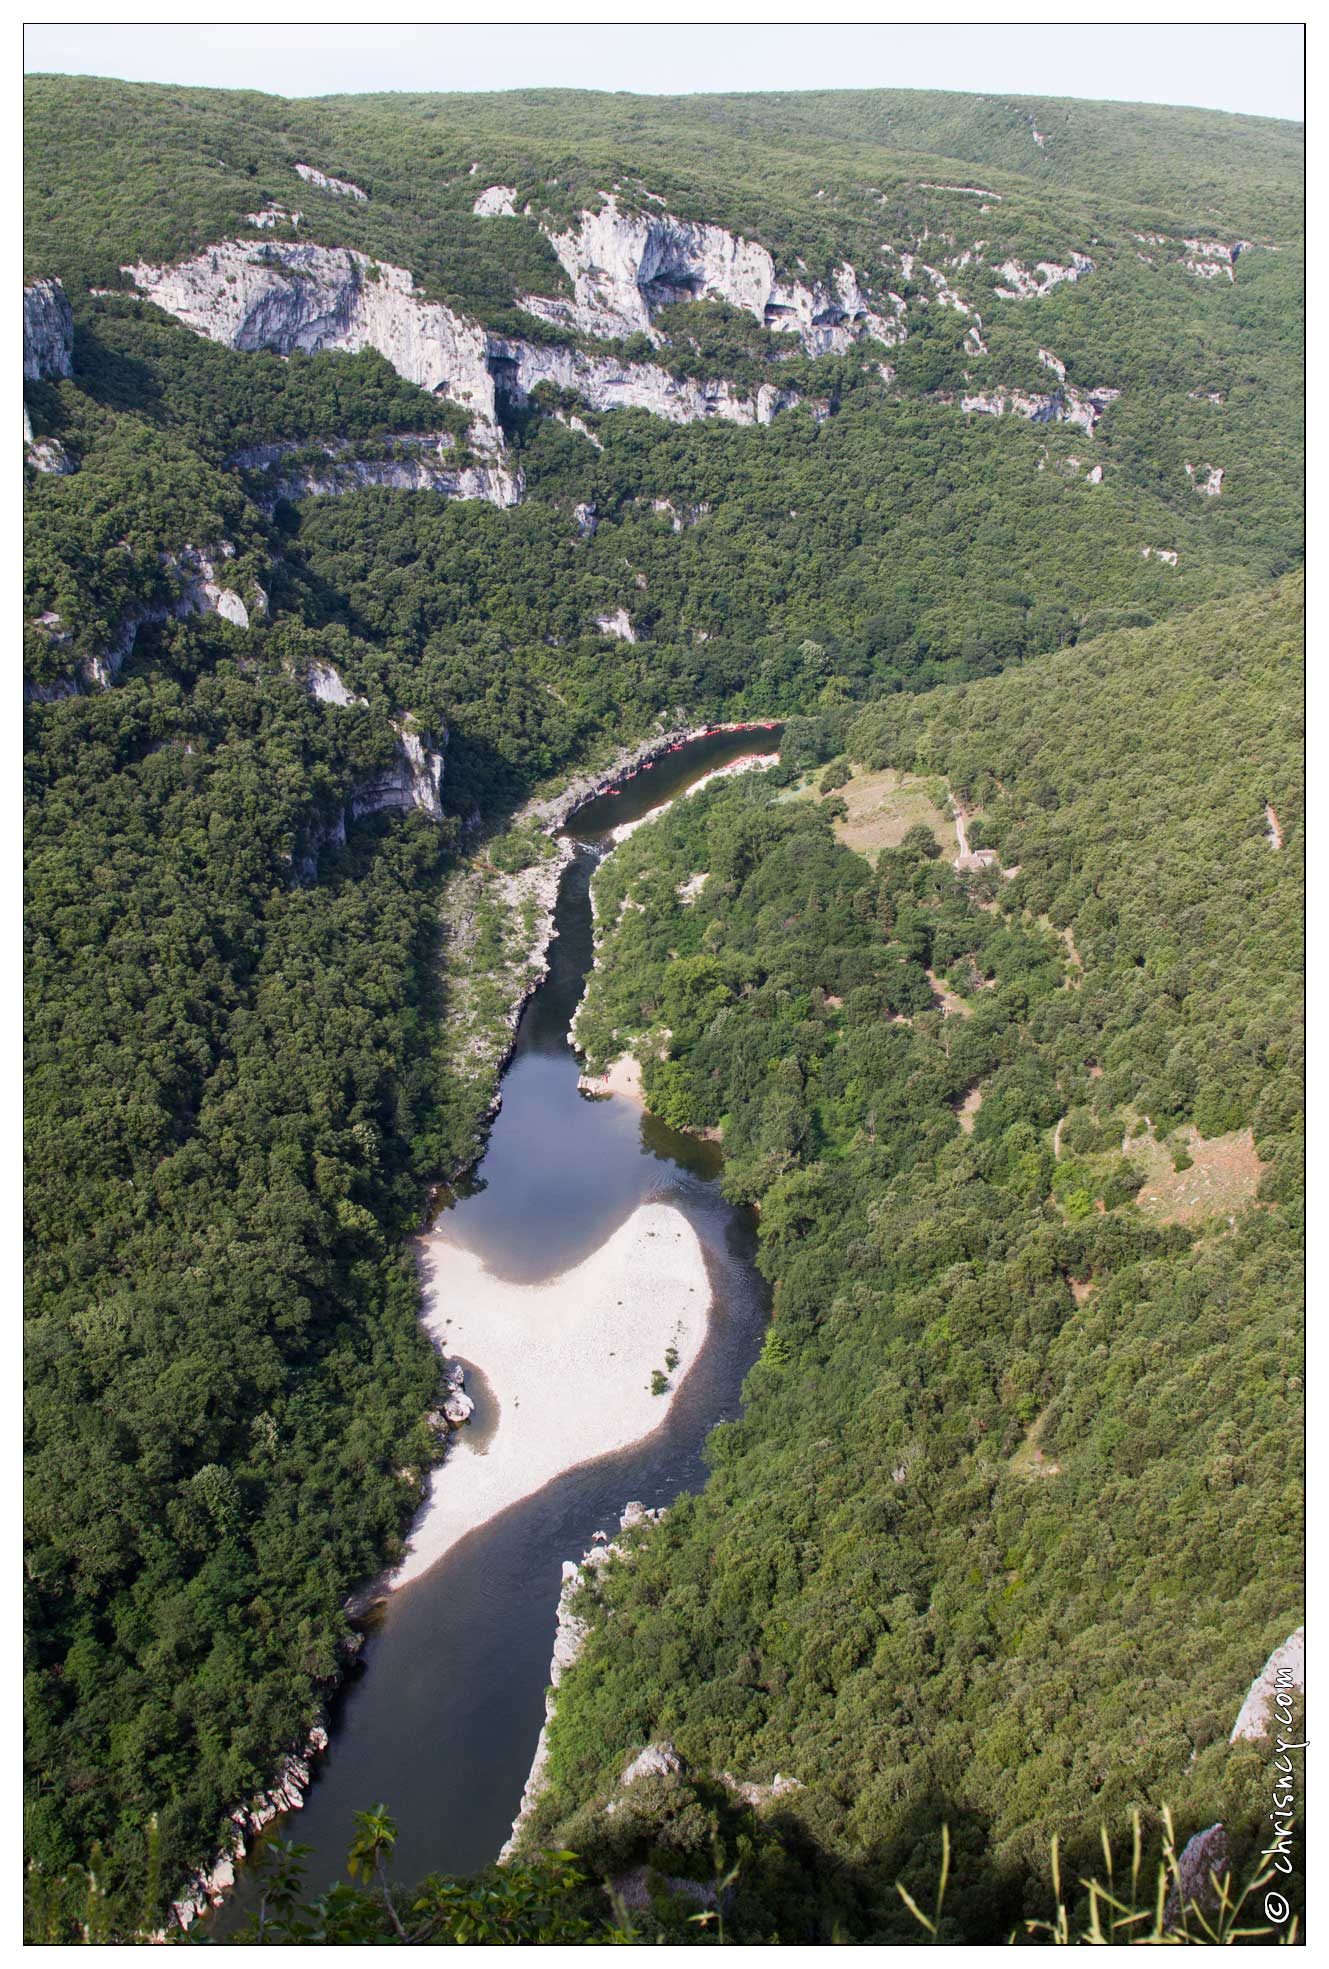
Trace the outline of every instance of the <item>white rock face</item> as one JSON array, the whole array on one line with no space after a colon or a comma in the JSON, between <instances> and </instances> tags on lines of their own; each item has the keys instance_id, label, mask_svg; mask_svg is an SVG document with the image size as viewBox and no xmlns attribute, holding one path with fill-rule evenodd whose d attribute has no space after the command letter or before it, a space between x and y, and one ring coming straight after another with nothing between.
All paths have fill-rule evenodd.
<instances>
[{"instance_id":1,"label":"white rock face","mask_svg":"<svg viewBox=\"0 0 1329 1969\"><path fill-rule=\"evenodd\" d=\"M597 450L604 451L603 440L587 425L583 419L574 414L570 414L560 409L556 409L553 414L555 419L574 432L583 437Z\"/></svg>"},{"instance_id":2,"label":"white rock face","mask_svg":"<svg viewBox=\"0 0 1329 1969\"><path fill-rule=\"evenodd\" d=\"M163 571L181 585L181 593L172 605L135 610L125 617L113 645L89 660L82 670L87 682L107 689L114 681L135 644L138 630L145 625L211 612L245 630L250 626L250 611L239 593L217 582L217 563L233 558L235 549L225 541L201 551L188 544L175 553L159 556ZM266 595L260 608L256 603L255 614L265 613Z\"/></svg>"},{"instance_id":3,"label":"white rock face","mask_svg":"<svg viewBox=\"0 0 1329 1969\"><path fill-rule=\"evenodd\" d=\"M290 210L270 203L259 212L245 214L247 223L259 230L274 230L279 224L288 223L297 230L303 219L303 213L297 210Z\"/></svg>"},{"instance_id":4,"label":"white rock face","mask_svg":"<svg viewBox=\"0 0 1329 1969\"><path fill-rule=\"evenodd\" d=\"M572 349L535 347L520 339L489 336L479 325L417 295L410 273L352 250L267 240L222 243L175 267L126 267L140 292L205 336L238 350L378 350L405 379L446 396L472 413L471 443L500 456L504 447L496 418L499 394L520 406L542 381L575 393L592 409L641 408L680 424L712 416L739 424L764 424L798 400L797 393L764 384L752 398L741 395L730 382L679 380L651 363L626 363ZM482 496L509 505L521 491L515 479L492 478L457 496Z\"/></svg>"},{"instance_id":5,"label":"white rock face","mask_svg":"<svg viewBox=\"0 0 1329 1969\"><path fill-rule=\"evenodd\" d=\"M1272 1653L1260 1674L1252 1684L1230 1735L1230 1742L1244 1740L1255 1741L1281 1734L1291 1737L1305 1735L1304 1731L1291 1729L1290 1698L1294 1695L1299 1699L1304 1690L1304 1627L1299 1627ZM1276 1706L1276 1699L1281 1696L1283 1701ZM1279 1726L1289 1724L1285 1730Z\"/></svg>"},{"instance_id":6,"label":"white rock face","mask_svg":"<svg viewBox=\"0 0 1329 1969\"><path fill-rule=\"evenodd\" d=\"M351 182L328 176L316 168L304 163L297 163L294 168L299 176L307 183L334 196L345 198L361 203L368 203L368 195L363 189Z\"/></svg>"},{"instance_id":7,"label":"white rock face","mask_svg":"<svg viewBox=\"0 0 1329 1969\"><path fill-rule=\"evenodd\" d=\"M72 474L77 468L62 442L57 439L32 439L30 425L26 433L29 439L25 451L26 462L37 472L62 476Z\"/></svg>"},{"instance_id":8,"label":"white rock face","mask_svg":"<svg viewBox=\"0 0 1329 1969\"><path fill-rule=\"evenodd\" d=\"M557 1608L555 1637L550 1669L550 1685L546 1697L546 1715L512 1832L498 1857L500 1865L512 1857L523 1829L545 1788L548 1757L548 1732L556 1711L556 1693L564 1674L578 1660L589 1632L589 1621L572 1612L572 1602L584 1584L593 1584L599 1571L611 1558L631 1556L616 1542L607 1542L603 1533L596 1533L594 1542L578 1565L568 1560L563 1563L563 1580ZM620 1530L626 1531L638 1525L658 1523L664 1516L663 1510L645 1508L639 1501L627 1504L620 1520Z\"/></svg>"},{"instance_id":9,"label":"white rock face","mask_svg":"<svg viewBox=\"0 0 1329 1969\"><path fill-rule=\"evenodd\" d=\"M343 707L354 704L365 705L368 700L353 695L345 684L335 667L317 661L310 663L306 678L308 688L317 701Z\"/></svg>"},{"instance_id":10,"label":"white rock face","mask_svg":"<svg viewBox=\"0 0 1329 1969\"><path fill-rule=\"evenodd\" d=\"M625 608L621 606L613 614L596 617L596 625L602 634L624 640L631 643L636 643L638 639L634 628Z\"/></svg>"},{"instance_id":11,"label":"white rock face","mask_svg":"<svg viewBox=\"0 0 1329 1969\"><path fill-rule=\"evenodd\" d=\"M170 1906L175 1925L184 1930L211 1907L220 1906L236 1879L235 1865L247 1855L247 1834L259 1832L281 1813L304 1807L304 1793L311 1780L313 1760L327 1751L329 1736L321 1716L315 1719L299 1749L283 1758L269 1788L229 1814L232 1827L227 1844L210 1866L192 1875ZM161 1930L149 1940L162 1943L166 1936Z\"/></svg>"},{"instance_id":12,"label":"white rock face","mask_svg":"<svg viewBox=\"0 0 1329 1969\"><path fill-rule=\"evenodd\" d=\"M1113 389L1102 389L1086 392L1066 388L1048 395L1036 395L1016 390L999 389L961 396L960 407L965 414L1021 415L1036 424L1067 422L1079 427L1091 436L1107 407L1119 397L1120 391Z\"/></svg>"},{"instance_id":13,"label":"white rock face","mask_svg":"<svg viewBox=\"0 0 1329 1969\"><path fill-rule=\"evenodd\" d=\"M71 372L73 323L68 301L60 280L41 279L24 288L23 297L24 358L23 373L25 382L69 376Z\"/></svg>"},{"instance_id":14,"label":"white rock face","mask_svg":"<svg viewBox=\"0 0 1329 1969\"><path fill-rule=\"evenodd\" d=\"M680 424L712 418L741 425L768 424L780 410L799 403L798 393L763 384L754 397L742 396L728 380L677 379L655 364L589 356L580 350L532 345L521 340L489 339L496 388L514 403L523 405L542 382L578 395L591 410L602 411L635 407Z\"/></svg>"},{"instance_id":15,"label":"white rock face","mask_svg":"<svg viewBox=\"0 0 1329 1969\"><path fill-rule=\"evenodd\" d=\"M271 512L278 501L337 496L372 487L435 492L453 499L482 499L505 509L518 504L525 485L521 474L500 463L461 467L449 456L454 442L447 433L402 434L386 441L397 455L376 459L357 459L346 455L355 447L349 442L330 442L316 447L294 442L251 447L227 460L230 465L270 475L261 503ZM314 448L322 453L327 465L312 464L307 457L300 464L286 463L296 451L307 453Z\"/></svg>"},{"instance_id":16,"label":"white rock face","mask_svg":"<svg viewBox=\"0 0 1329 1969\"><path fill-rule=\"evenodd\" d=\"M1141 549L1141 556L1147 560L1153 558L1163 563L1174 567L1178 564L1179 556L1177 551L1146 546Z\"/></svg>"},{"instance_id":17,"label":"white rock face","mask_svg":"<svg viewBox=\"0 0 1329 1969\"><path fill-rule=\"evenodd\" d=\"M1041 261L1032 273L1015 260L1007 259L998 270L1005 284L994 289L999 298L1024 299L1046 296L1060 283L1077 281L1082 275L1094 271L1094 262L1085 255L1074 253L1070 267Z\"/></svg>"},{"instance_id":18,"label":"white rock face","mask_svg":"<svg viewBox=\"0 0 1329 1969\"><path fill-rule=\"evenodd\" d=\"M1065 382L1066 374L1065 364L1050 351L1040 347L1037 353L1039 362L1055 374L1061 382Z\"/></svg>"},{"instance_id":19,"label":"white rock face","mask_svg":"<svg viewBox=\"0 0 1329 1969\"><path fill-rule=\"evenodd\" d=\"M1225 274L1229 281L1235 281L1235 265L1242 253L1253 249L1254 243L1248 240L1241 240L1229 244L1212 240L1186 239L1184 243L1187 255L1184 261L1185 270L1196 277L1211 279Z\"/></svg>"},{"instance_id":20,"label":"white rock face","mask_svg":"<svg viewBox=\"0 0 1329 1969\"><path fill-rule=\"evenodd\" d=\"M377 349L406 380L455 400L492 430L495 425L495 393L484 332L443 305L422 300L407 270L373 262L361 252L304 243L264 241L222 243L173 268L140 264L125 269L141 293L200 333L237 350L309 351Z\"/></svg>"},{"instance_id":21,"label":"white rock face","mask_svg":"<svg viewBox=\"0 0 1329 1969\"><path fill-rule=\"evenodd\" d=\"M1185 461L1184 468L1196 491L1204 497L1217 497L1221 495L1223 482L1225 474L1224 469L1205 464L1197 467L1189 461Z\"/></svg>"},{"instance_id":22,"label":"white rock face","mask_svg":"<svg viewBox=\"0 0 1329 1969\"><path fill-rule=\"evenodd\" d=\"M328 847L344 846L348 825L360 817L386 811L404 813L419 809L435 820L441 818L441 785L444 760L410 718L393 726L397 741L396 755L391 765L354 787L345 805L314 829L294 867L301 880L316 881L320 854ZM336 708L365 707L367 699L353 696L334 667L315 660L308 666L303 681L316 700Z\"/></svg>"},{"instance_id":23,"label":"white rock face","mask_svg":"<svg viewBox=\"0 0 1329 1969\"><path fill-rule=\"evenodd\" d=\"M835 270L831 287L779 281L772 256L765 247L713 225L680 219L666 212L650 215L620 211L616 196L609 195L598 212L583 212L578 226L549 238L574 285L573 301L528 295L522 304L535 315L600 337L621 338L638 332L654 336L653 317L657 310L678 302L711 298L724 300L773 330L796 333L810 353L839 352L865 332L892 344L903 337L899 322L878 315L862 292L855 269L846 264Z\"/></svg>"},{"instance_id":24,"label":"white rock face","mask_svg":"<svg viewBox=\"0 0 1329 1969\"><path fill-rule=\"evenodd\" d=\"M492 185L481 192L474 202L472 209L474 215L482 217L503 216L515 216L516 188L502 185Z\"/></svg>"},{"instance_id":25,"label":"white rock face","mask_svg":"<svg viewBox=\"0 0 1329 1969\"><path fill-rule=\"evenodd\" d=\"M672 1744L664 1742L657 1744L649 1744L631 1760L623 1772L619 1782L625 1789L644 1777L677 1775L682 1769L682 1763Z\"/></svg>"},{"instance_id":26,"label":"white rock face","mask_svg":"<svg viewBox=\"0 0 1329 1969\"><path fill-rule=\"evenodd\" d=\"M974 186L942 184L920 181L918 188L922 189L975 196L1001 203L1002 195L988 189Z\"/></svg>"}]
</instances>

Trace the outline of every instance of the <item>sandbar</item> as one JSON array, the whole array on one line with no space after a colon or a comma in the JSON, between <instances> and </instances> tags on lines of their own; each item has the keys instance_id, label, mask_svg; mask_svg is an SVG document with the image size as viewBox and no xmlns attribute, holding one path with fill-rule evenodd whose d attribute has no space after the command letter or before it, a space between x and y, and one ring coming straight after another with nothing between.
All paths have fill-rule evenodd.
<instances>
[{"instance_id":1,"label":"sandbar","mask_svg":"<svg viewBox=\"0 0 1329 1969\"><path fill-rule=\"evenodd\" d=\"M421 1577L465 1535L575 1466L632 1445L660 1427L703 1344L709 1324L711 1293L702 1244L688 1219L671 1203L641 1204L599 1249L572 1269L534 1285L495 1278L481 1258L436 1230L417 1240L425 1325L445 1358L459 1357L481 1371L498 1406L497 1425L472 1447L466 1425L453 1434L445 1461L432 1472L429 1491L392 1586L402 1587ZM652 1393L654 1371L668 1374L667 1391ZM678 1356L672 1369L665 1362L670 1349Z\"/></svg>"}]
</instances>

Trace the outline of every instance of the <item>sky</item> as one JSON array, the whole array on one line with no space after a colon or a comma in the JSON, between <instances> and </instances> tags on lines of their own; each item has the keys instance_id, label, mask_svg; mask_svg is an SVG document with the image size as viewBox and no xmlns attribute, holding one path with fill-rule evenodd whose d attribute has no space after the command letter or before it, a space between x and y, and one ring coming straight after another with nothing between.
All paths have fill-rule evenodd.
<instances>
[{"instance_id":1,"label":"sky","mask_svg":"<svg viewBox=\"0 0 1329 1969\"><path fill-rule=\"evenodd\" d=\"M1298 24L764 25L424 25L230 24L27 25L24 69L168 83L258 89L286 96L393 90L425 91L560 86L654 94L851 87L902 87L1178 104L1299 120L1303 117L1302 29Z\"/></svg>"}]
</instances>

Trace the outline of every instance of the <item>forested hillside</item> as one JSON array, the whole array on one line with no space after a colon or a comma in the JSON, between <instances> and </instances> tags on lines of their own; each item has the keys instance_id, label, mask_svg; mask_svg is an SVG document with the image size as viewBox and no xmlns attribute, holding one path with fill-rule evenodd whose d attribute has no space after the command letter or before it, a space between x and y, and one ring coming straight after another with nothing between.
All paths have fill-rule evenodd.
<instances>
[{"instance_id":1,"label":"forested hillside","mask_svg":"<svg viewBox=\"0 0 1329 1969\"><path fill-rule=\"evenodd\" d=\"M1242 1817L1255 1794L1219 1744L1233 1699L1295 1608L1291 1390L1270 1349L1290 1332L1297 1187L1298 567L1302 557L1300 130L1264 121L1112 105L896 93L658 99L557 92L306 100L46 76L28 80L25 134L25 818L27 857L28 1854L49 1876L101 1852L110 1886L139 1882L154 1817L166 1887L213 1853L234 1802L267 1781L345 1668L348 1595L396 1555L432 1458L438 1377L403 1248L429 1186L468 1159L490 1094L449 1068L446 879L492 876L489 848L524 800L666 724L789 718L780 792L721 788L634 839L601 878L606 910L638 888L585 1015L594 1054L642 1033L651 1103L677 1124L722 1127L730 1193L759 1203L778 1315L745 1420L717 1435L712 1485L670 1516L568 1693L545 1824L593 1847L589 1801L627 1738L672 1729L699 1770L789 1768L806 1783L797 1826L741 1885L753 1931L823 1932L822 1859L833 1858L857 1935L897 1933L891 1869L928 1875L942 1818L964 1832L972 1938L1019 1901L1048 1827L1090 1832L1135 1799ZM957 875L913 836L869 862L835 834L845 787L893 770L950 791L1010 874ZM1226 1232L1132 1201L1251 1128Z\"/></svg>"},{"instance_id":2,"label":"forested hillside","mask_svg":"<svg viewBox=\"0 0 1329 1969\"><path fill-rule=\"evenodd\" d=\"M712 1481L613 1573L593 1642L560 1691L551 1792L536 1832L609 1872L643 1860L711 1879L715 1862L698 1830L725 1807L715 1775L801 1781L744 1847L734 1919L754 1932L908 1941L916 1932L893 1887L903 1877L926 1906L946 1822L954 1849L950 1939L996 1939L1048 1903L1051 1835L1078 1869L1095 1866L1100 1822L1116 1837L1170 1802L1185 1833L1218 1817L1258 1851L1268 1799L1262 1757L1227 1740L1251 1675L1299 1619L1300 1500L1288 1450L1301 1434L1297 1283L1301 1234L1300 584L1291 582L1152 631L1108 638L1001 679L869 711L844 734L850 758L946 778L958 800L979 803L1002 866L958 878L920 827L870 861L835 840L834 804L796 800L754 783L714 788L635 834L599 876L600 962L578 1030L596 1064L635 1044L652 1106L677 1125L721 1130L728 1192L760 1204L760 1263L775 1286L773 1324L740 1421L711 1436ZM640 1743L666 1738L696 1774L607 1819L602 1798Z\"/></svg>"}]
</instances>

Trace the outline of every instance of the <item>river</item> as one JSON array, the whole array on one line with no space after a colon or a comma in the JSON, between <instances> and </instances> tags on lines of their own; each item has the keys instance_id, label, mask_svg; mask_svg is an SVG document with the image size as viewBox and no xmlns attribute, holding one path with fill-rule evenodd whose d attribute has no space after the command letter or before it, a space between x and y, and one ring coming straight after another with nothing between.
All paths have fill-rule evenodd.
<instances>
[{"instance_id":1,"label":"river","mask_svg":"<svg viewBox=\"0 0 1329 1969\"><path fill-rule=\"evenodd\" d=\"M392 1594L373 1620L357 1670L332 1703L330 1749L318 1766L303 1810L275 1823L276 1835L309 1845L306 1890L314 1894L342 1879L356 1811L384 1803L399 1825L393 1873L411 1883L432 1871L466 1874L493 1862L511 1829L541 1727L563 1559L580 1557L597 1529L614 1530L627 1500L660 1506L705 1480L702 1446L712 1425L737 1413L741 1383L761 1346L768 1309L767 1289L753 1265L754 1228L748 1213L726 1203L719 1190L720 1150L667 1128L624 1098L592 1099L578 1092L579 1063L566 1038L592 960L591 877L614 828L647 812L727 763L773 749L772 733L759 729L693 739L576 811L565 829L578 848L560 883L548 976L525 1007L485 1154L471 1177L442 1202L448 1236L480 1254L494 1275L528 1282L555 1277L599 1247L643 1202L671 1202L687 1216L702 1243L714 1298L707 1340L659 1429L629 1449L576 1468L471 1533L423 1576ZM246 1866L223 1910L204 1924L219 1939L233 1932L257 1899L257 1876ZM482 1435L495 1423L478 1360L466 1377L478 1411L467 1429Z\"/></svg>"}]
</instances>

